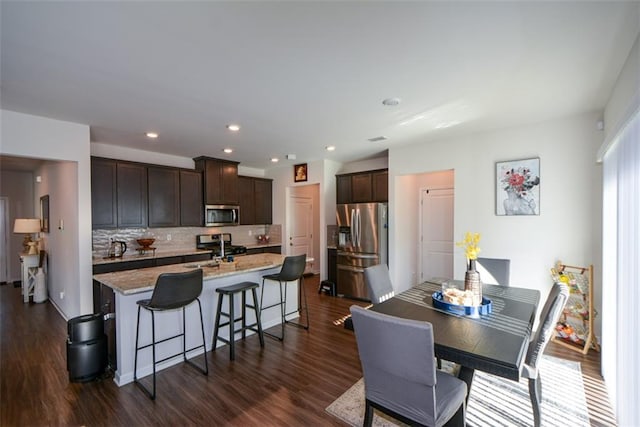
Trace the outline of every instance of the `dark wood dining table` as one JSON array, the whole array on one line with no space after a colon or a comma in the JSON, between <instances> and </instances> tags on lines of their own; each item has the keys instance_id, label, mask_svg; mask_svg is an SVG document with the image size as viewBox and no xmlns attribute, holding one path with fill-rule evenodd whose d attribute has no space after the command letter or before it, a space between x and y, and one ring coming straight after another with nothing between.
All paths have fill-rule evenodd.
<instances>
[{"instance_id":1,"label":"dark wood dining table","mask_svg":"<svg viewBox=\"0 0 640 427\"><path fill-rule=\"evenodd\" d=\"M540 296L540 291L531 289L493 285L483 285L483 296L491 300L492 312L475 318L455 314L438 309L433 306L432 296L437 291L441 291L443 282L450 279L431 279L370 308L370 310L398 317L431 322L433 326L435 357L460 364L461 368L458 376L467 383L470 391L475 369L517 381L520 379L520 370L526 354Z\"/></svg>"}]
</instances>

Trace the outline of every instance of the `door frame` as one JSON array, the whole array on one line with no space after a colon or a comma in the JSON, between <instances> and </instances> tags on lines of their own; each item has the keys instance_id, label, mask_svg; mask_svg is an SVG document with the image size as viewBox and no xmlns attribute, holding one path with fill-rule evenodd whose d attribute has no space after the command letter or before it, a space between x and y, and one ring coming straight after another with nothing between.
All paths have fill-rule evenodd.
<instances>
[{"instance_id":1,"label":"door frame","mask_svg":"<svg viewBox=\"0 0 640 427\"><path fill-rule=\"evenodd\" d=\"M321 235L320 224L320 215L319 211L320 207L320 187L318 183L314 183L303 185L298 185L287 187L286 196L286 216L285 237L282 244L287 247L283 251L284 254L291 255L290 251L289 238L291 235L291 228L294 222L293 211L293 199L297 197L311 197L313 227L312 225L312 247L313 253L307 256L314 258L313 262L308 264L307 271L316 274L320 273L321 266L320 239Z\"/></svg>"},{"instance_id":2,"label":"door frame","mask_svg":"<svg viewBox=\"0 0 640 427\"><path fill-rule=\"evenodd\" d=\"M418 200L419 198L419 212L418 216L419 226L419 247L418 272L419 276L418 281L428 280L428 278L422 277L424 270L424 261L425 257L424 248L425 225L423 221L423 216L425 207L422 198L423 192L438 191L443 191L450 190L452 193L452 197L455 201L455 187L431 188L421 187L419 190ZM454 231L452 228L452 242L455 242ZM451 213L453 217L455 214L455 204ZM453 258L452 260L452 269L453 267Z\"/></svg>"},{"instance_id":3,"label":"door frame","mask_svg":"<svg viewBox=\"0 0 640 427\"><path fill-rule=\"evenodd\" d=\"M10 260L9 255L9 251L10 215L10 202L8 197L4 196L0 196L0 205L4 205L0 209L4 213L0 218L0 267L3 271L0 274L0 282L7 282L10 280L9 276L10 272L9 265Z\"/></svg>"}]
</instances>

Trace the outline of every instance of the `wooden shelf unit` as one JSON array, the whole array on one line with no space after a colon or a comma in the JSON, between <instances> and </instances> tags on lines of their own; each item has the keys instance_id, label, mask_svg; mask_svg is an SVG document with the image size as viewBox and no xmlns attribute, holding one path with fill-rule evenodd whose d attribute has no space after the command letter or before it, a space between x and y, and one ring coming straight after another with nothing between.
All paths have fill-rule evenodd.
<instances>
[{"instance_id":1,"label":"wooden shelf unit","mask_svg":"<svg viewBox=\"0 0 640 427\"><path fill-rule=\"evenodd\" d=\"M592 348L599 352L599 346L596 339L593 325L595 314L593 299L593 265L587 267L566 265L559 262L551 270L554 281L566 283L569 287L570 294L557 326L554 341L566 347L585 354Z\"/></svg>"}]
</instances>

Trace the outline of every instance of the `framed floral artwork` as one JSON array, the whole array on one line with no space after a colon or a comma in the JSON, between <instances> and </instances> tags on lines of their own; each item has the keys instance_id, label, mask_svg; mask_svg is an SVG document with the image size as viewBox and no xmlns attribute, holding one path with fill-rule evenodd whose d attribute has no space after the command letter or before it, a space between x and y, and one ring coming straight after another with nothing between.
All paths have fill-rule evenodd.
<instances>
[{"instance_id":1,"label":"framed floral artwork","mask_svg":"<svg viewBox=\"0 0 640 427\"><path fill-rule=\"evenodd\" d=\"M532 158L528 159L505 161L496 163L496 215L502 216L525 215L540 215L540 158Z\"/></svg>"}]
</instances>

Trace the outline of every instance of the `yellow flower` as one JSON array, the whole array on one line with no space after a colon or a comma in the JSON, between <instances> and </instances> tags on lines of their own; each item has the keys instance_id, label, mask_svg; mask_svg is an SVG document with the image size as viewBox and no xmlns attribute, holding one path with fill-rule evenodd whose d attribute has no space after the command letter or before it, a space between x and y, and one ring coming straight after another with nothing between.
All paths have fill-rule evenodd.
<instances>
[{"instance_id":1,"label":"yellow flower","mask_svg":"<svg viewBox=\"0 0 640 427\"><path fill-rule=\"evenodd\" d=\"M478 246L481 237L480 233L476 233L466 232L464 241L456 242L456 246L464 248L466 256L468 260L473 260L477 259L480 249Z\"/></svg>"}]
</instances>

